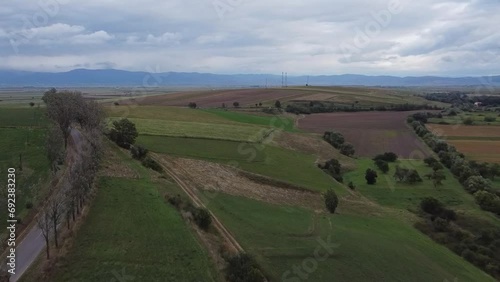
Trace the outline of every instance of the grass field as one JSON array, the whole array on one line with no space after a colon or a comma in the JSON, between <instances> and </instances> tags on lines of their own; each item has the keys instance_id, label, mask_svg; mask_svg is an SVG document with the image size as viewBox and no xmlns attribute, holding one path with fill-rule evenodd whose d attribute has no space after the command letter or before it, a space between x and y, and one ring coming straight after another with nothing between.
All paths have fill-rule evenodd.
<instances>
[{"instance_id":1,"label":"grass field","mask_svg":"<svg viewBox=\"0 0 500 282\"><path fill-rule=\"evenodd\" d=\"M377 169L372 160L368 159L361 159L357 160L358 168L354 171L344 174L345 181L351 181L356 185L356 189L364 195L382 205L400 209L405 209L416 210L422 198L427 197L433 197L438 199L446 205L459 210L468 210L479 209L475 202L473 197L467 193L449 171L445 169L446 180L443 181L443 185L436 188L433 187L432 181L424 177L424 175L433 171L420 160L401 160L396 163L390 164L390 170L386 175ZM396 164L408 168L417 170L423 179L423 183L411 184L399 183L394 180L393 176ZM378 172L378 177L376 185L366 185L365 172L368 168L374 169Z\"/></svg>"},{"instance_id":2,"label":"grass field","mask_svg":"<svg viewBox=\"0 0 500 282\"><path fill-rule=\"evenodd\" d=\"M37 127L46 125L48 121L45 115L45 110L36 107L32 108L12 108L2 107L0 110L0 127Z\"/></svg>"},{"instance_id":3,"label":"grass field","mask_svg":"<svg viewBox=\"0 0 500 282\"><path fill-rule=\"evenodd\" d=\"M51 281L112 281L117 278L112 271L120 274L124 271L129 276L138 281L217 281L215 269L206 252L189 229L177 210L164 201L163 192L167 189L173 189L174 184L154 183L150 180L149 172L137 163L131 163L134 168L141 173L141 179L134 179L102 177L99 181L99 189L88 216L84 224L78 233L74 244L58 270L56 278ZM123 162L131 162L130 158L123 158Z\"/></svg>"},{"instance_id":4,"label":"grass field","mask_svg":"<svg viewBox=\"0 0 500 282\"><path fill-rule=\"evenodd\" d=\"M273 205L218 193L217 197L212 197L209 206L222 220L246 250L255 256L271 281L302 281L293 273L294 267L299 266L307 276L308 281L382 281L494 281L494 280L447 249L435 243L409 225L391 218L348 215L318 215L313 212L294 207ZM322 257L326 252L318 242L320 238L334 244L333 253L324 262L313 260L316 248L320 248ZM306 273L302 265L311 271Z\"/></svg>"},{"instance_id":5,"label":"grass field","mask_svg":"<svg viewBox=\"0 0 500 282\"><path fill-rule=\"evenodd\" d=\"M294 120L290 118L279 116L263 116L251 115L232 111L216 110L212 109L210 110L206 110L207 112L212 113L225 119L237 122L242 123L252 124L267 127L278 128L285 131L293 132L297 132L294 125Z\"/></svg>"},{"instance_id":6,"label":"grass field","mask_svg":"<svg viewBox=\"0 0 500 282\"><path fill-rule=\"evenodd\" d=\"M181 157L187 157L207 160L232 165L247 171L264 175L307 188L314 191L324 191L328 188L336 188L340 194L345 193L345 189L328 175L324 173L315 165L316 157L314 156L269 145L256 144L226 141L222 140L211 140L188 138L175 138L160 136L140 136L138 139L138 144L143 144L150 150L154 152L169 154Z\"/></svg>"},{"instance_id":7,"label":"grass field","mask_svg":"<svg viewBox=\"0 0 500 282\"><path fill-rule=\"evenodd\" d=\"M146 119L130 118L129 120L133 122L141 135L153 135L179 137L186 137L227 140L250 142L256 142L260 141L273 130L267 128L250 125L217 124L213 123L195 122L170 121L155 119Z\"/></svg>"}]
</instances>

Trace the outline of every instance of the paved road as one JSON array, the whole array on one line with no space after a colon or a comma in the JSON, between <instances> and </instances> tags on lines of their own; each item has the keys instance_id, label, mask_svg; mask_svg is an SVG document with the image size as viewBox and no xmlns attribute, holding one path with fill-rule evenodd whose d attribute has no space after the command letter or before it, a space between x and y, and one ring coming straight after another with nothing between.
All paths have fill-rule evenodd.
<instances>
[{"instance_id":1,"label":"paved road","mask_svg":"<svg viewBox=\"0 0 500 282\"><path fill-rule=\"evenodd\" d=\"M40 229L35 225L23 239L21 242L17 242L16 253L16 270L15 275L10 276L9 282L14 282L20 279L20 278L43 250L45 246L45 240ZM68 143L67 163L71 164L78 152L81 152L81 142L82 138L80 132L76 129L72 128ZM61 181L56 185L62 185ZM67 178L63 178L67 181Z\"/></svg>"}]
</instances>

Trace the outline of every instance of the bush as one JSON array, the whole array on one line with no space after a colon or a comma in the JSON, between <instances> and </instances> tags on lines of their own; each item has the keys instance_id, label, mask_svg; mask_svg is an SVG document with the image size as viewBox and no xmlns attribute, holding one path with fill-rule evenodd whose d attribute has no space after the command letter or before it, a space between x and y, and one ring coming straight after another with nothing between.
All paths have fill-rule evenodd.
<instances>
[{"instance_id":1,"label":"bush","mask_svg":"<svg viewBox=\"0 0 500 282\"><path fill-rule=\"evenodd\" d=\"M393 162L397 161L398 157L395 153L391 152L386 152L386 153L378 155L374 158L373 159L374 161L381 160L387 162Z\"/></svg>"},{"instance_id":2,"label":"bush","mask_svg":"<svg viewBox=\"0 0 500 282\"><path fill-rule=\"evenodd\" d=\"M375 162L375 165L385 174L389 171L389 167L388 162L381 159L377 159Z\"/></svg>"},{"instance_id":3,"label":"bush","mask_svg":"<svg viewBox=\"0 0 500 282\"><path fill-rule=\"evenodd\" d=\"M421 210L429 214L433 215L437 215L443 212L443 207L442 203L438 200L432 197L427 197L423 199L422 199L420 203L420 206Z\"/></svg>"},{"instance_id":4,"label":"bush","mask_svg":"<svg viewBox=\"0 0 500 282\"><path fill-rule=\"evenodd\" d=\"M323 138L326 141L331 144L334 148L339 149L341 145L345 143L345 140L342 134L339 133L334 131L328 131L324 133Z\"/></svg>"},{"instance_id":5,"label":"bush","mask_svg":"<svg viewBox=\"0 0 500 282\"><path fill-rule=\"evenodd\" d=\"M188 103L188 107L194 109L198 108L197 107L197 104L193 102L189 102L191 103Z\"/></svg>"},{"instance_id":6,"label":"bush","mask_svg":"<svg viewBox=\"0 0 500 282\"><path fill-rule=\"evenodd\" d=\"M161 166L154 160L151 157L147 156L149 157L144 158L142 162L143 166L144 166L158 172L163 172L163 170Z\"/></svg>"},{"instance_id":7,"label":"bush","mask_svg":"<svg viewBox=\"0 0 500 282\"><path fill-rule=\"evenodd\" d=\"M365 174L365 178L367 182L367 184L372 185L376 184L376 181L378 176L376 172L377 171L375 171L371 169L367 169Z\"/></svg>"},{"instance_id":8,"label":"bush","mask_svg":"<svg viewBox=\"0 0 500 282\"><path fill-rule=\"evenodd\" d=\"M471 118L469 117L465 119L464 118L463 123L465 125L472 125L474 122L475 121Z\"/></svg>"},{"instance_id":9,"label":"bush","mask_svg":"<svg viewBox=\"0 0 500 282\"><path fill-rule=\"evenodd\" d=\"M132 146L130 149L131 153L133 158L138 160L142 160L146 157L148 153L148 149L140 145L136 145L138 146Z\"/></svg>"},{"instance_id":10,"label":"bush","mask_svg":"<svg viewBox=\"0 0 500 282\"><path fill-rule=\"evenodd\" d=\"M345 143L341 145L340 146L340 153L344 155L349 156L349 157L354 155L355 154L355 150L353 145L349 143Z\"/></svg>"},{"instance_id":11,"label":"bush","mask_svg":"<svg viewBox=\"0 0 500 282\"><path fill-rule=\"evenodd\" d=\"M235 108L239 108L240 107L240 103L238 102L234 102L233 105Z\"/></svg>"},{"instance_id":12,"label":"bush","mask_svg":"<svg viewBox=\"0 0 500 282\"><path fill-rule=\"evenodd\" d=\"M26 208L29 209L33 208L33 203L30 201L29 200L26 204Z\"/></svg>"},{"instance_id":13,"label":"bush","mask_svg":"<svg viewBox=\"0 0 500 282\"><path fill-rule=\"evenodd\" d=\"M484 121L487 122L495 122L496 120L496 118L491 116L488 116L484 118Z\"/></svg>"},{"instance_id":14,"label":"bush","mask_svg":"<svg viewBox=\"0 0 500 282\"><path fill-rule=\"evenodd\" d=\"M324 196L325 202L326 207L329 212L333 214L335 211L337 207L339 202L338 197L334 191L333 189L329 189L325 194Z\"/></svg>"},{"instance_id":15,"label":"bush","mask_svg":"<svg viewBox=\"0 0 500 282\"><path fill-rule=\"evenodd\" d=\"M355 190L356 186L354 185L352 181L348 183L348 187L352 190Z\"/></svg>"},{"instance_id":16,"label":"bush","mask_svg":"<svg viewBox=\"0 0 500 282\"><path fill-rule=\"evenodd\" d=\"M227 277L228 282L259 282L266 281L259 268L257 263L254 258L245 253L240 253L240 254L233 256L228 259L228 264L226 269Z\"/></svg>"},{"instance_id":17,"label":"bush","mask_svg":"<svg viewBox=\"0 0 500 282\"><path fill-rule=\"evenodd\" d=\"M138 137L138 133L134 123L125 118L112 123L113 127L110 131L108 136L114 142L121 147L128 149L135 143L135 139Z\"/></svg>"},{"instance_id":18,"label":"bush","mask_svg":"<svg viewBox=\"0 0 500 282\"><path fill-rule=\"evenodd\" d=\"M208 229L212 221L211 215L210 214L208 210L204 208L196 208L195 207L193 216L196 223L201 229L206 230Z\"/></svg>"},{"instance_id":19,"label":"bush","mask_svg":"<svg viewBox=\"0 0 500 282\"><path fill-rule=\"evenodd\" d=\"M173 197L168 197L168 202L175 207L179 209L181 207L182 203L182 199L179 194Z\"/></svg>"},{"instance_id":20,"label":"bush","mask_svg":"<svg viewBox=\"0 0 500 282\"><path fill-rule=\"evenodd\" d=\"M480 206L483 210L489 211L497 214L500 215L500 197L494 194L490 193L486 191L479 191L474 194L474 197L476 201Z\"/></svg>"},{"instance_id":21,"label":"bush","mask_svg":"<svg viewBox=\"0 0 500 282\"><path fill-rule=\"evenodd\" d=\"M435 231L439 232L443 232L448 230L449 222L444 219L440 218L436 218L433 222L433 226Z\"/></svg>"}]
</instances>

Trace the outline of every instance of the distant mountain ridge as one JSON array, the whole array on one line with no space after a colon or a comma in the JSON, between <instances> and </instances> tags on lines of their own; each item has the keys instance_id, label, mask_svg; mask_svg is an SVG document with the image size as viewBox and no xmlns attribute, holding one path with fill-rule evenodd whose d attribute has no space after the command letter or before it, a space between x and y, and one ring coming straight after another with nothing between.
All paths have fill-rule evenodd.
<instances>
[{"instance_id":1,"label":"distant mountain ridge","mask_svg":"<svg viewBox=\"0 0 500 282\"><path fill-rule=\"evenodd\" d=\"M282 76L267 74L224 74L173 72L152 73L109 69L92 70L86 69L76 69L66 72L52 73L17 71L0 71L0 87L31 86L138 86L150 87L165 86L180 86L235 87L239 86L256 87L275 86L281 86ZM298 76L288 76L288 85L304 85L308 83L315 86L354 85L365 86L476 86L480 85L489 86L500 86L500 75L487 77L441 77L433 76L411 77L383 76L374 76L350 74L338 75Z\"/></svg>"}]
</instances>

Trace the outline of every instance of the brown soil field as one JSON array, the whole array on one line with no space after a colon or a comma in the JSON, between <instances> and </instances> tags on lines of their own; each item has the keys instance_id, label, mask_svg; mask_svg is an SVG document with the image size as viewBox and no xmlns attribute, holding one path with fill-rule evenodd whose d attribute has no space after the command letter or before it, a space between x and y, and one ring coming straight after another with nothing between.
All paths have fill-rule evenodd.
<instances>
[{"instance_id":1,"label":"brown soil field","mask_svg":"<svg viewBox=\"0 0 500 282\"><path fill-rule=\"evenodd\" d=\"M140 105L156 105L179 106L187 106L189 102L195 102L200 107L220 107L224 102L227 107L233 107L233 102L239 102L241 106L251 106L260 103L273 102L279 99L284 99L306 94L311 92L303 90L277 89L241 89L239 90L225 90L203 91L182 92L156 96L150 96L134 100Z\"/></svg>"},{"instance_id":2,"label":"brown soil field","mask_svg":"<svg viewBox=\"0 0 500 282\"><path fill-rule=\"evenodd\" d=\"M427 157L431 154L430 150L414 133L406 124L406 118L414 112L357 112L355 113L336 113L316 114L310 115L298 121L299 128L306 131L322 134L326 131L333 130L337 131L343 134L346 140L354 145L357 156L368 157L372 157L378 154L386 152L393 152L403 159L419 159Z\"/></svg>"},{"instance_id":3,"label":"brown soil field","mask_svg":"<svg viewBox=\"0 0 500 282\"><path fill-rule=\"evenodd\" d=\"M428 129L435 133L436 135L446 137L448 136L451 137L461 136L466 137L500 137L500 126L481 126L469 125L471 126L463 125L447 125L431 124L427 124Z\"/></svg>"},{"instance_id":4,"label":"brown soil field","mask_svg":"<svg viewBox=\"0 0 500 282\"><path fill-rule=\"evenodd\" d=\"M450 140L449 143L457 148L458 151L464 154L468 157L474 160L488 162L496 163L500 163L500 141L466 140Z\"/></svg>"}]
</instances>

